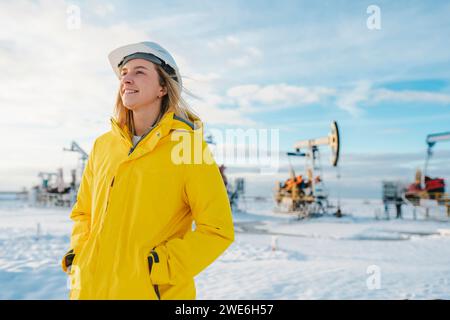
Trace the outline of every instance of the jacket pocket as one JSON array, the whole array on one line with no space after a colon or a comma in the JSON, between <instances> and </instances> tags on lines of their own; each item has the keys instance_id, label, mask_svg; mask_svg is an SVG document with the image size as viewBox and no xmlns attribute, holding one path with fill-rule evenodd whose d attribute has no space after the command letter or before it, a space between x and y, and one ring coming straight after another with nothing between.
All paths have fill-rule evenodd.
<instances>
[{"instance_id":1,"label":"jacket pocket","mask_svg":"<svg viewBox=\"0 0 450 320\"><path fill-rule=\"evenodd\" d=\"M152 285L156 295L159 301L161 299L159 290L159 286L152 283L151 278L152 268L154 263L159 263L159 258L156 252L152 250L150 254L150 255L147 256L148 268L148 273L149 271L148 277L149 275L151 285Z\"/></svg>"},{"instance_id":2,"label":"jacket pocket","mask_svg":"<svg viewBox=\"0 0 450 320\"><path fill-rule=\"evenodd\" d=\"M73 249L71 249L64 255L63 260L63 269L66 273L67 271L67 270L73 263L74 257L75 259L75 254Z\"/></svg>"}]
</instances>

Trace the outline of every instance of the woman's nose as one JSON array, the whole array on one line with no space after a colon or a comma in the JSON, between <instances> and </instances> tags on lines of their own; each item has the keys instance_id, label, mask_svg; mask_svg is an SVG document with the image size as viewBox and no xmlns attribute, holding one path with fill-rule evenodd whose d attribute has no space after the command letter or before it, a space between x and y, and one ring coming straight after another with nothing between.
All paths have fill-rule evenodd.
<instances>
[{"instance_id":1,"label":"woman's nose","mask_svg":"<svg viewBox=\"0 0 450 320\"><path fill-rule=\"evenodd\" d=\"M123 76L121 80L122 83L125 84L129 84L133 82L132 77L127 74Z\"/></svg>"}]
</instances>

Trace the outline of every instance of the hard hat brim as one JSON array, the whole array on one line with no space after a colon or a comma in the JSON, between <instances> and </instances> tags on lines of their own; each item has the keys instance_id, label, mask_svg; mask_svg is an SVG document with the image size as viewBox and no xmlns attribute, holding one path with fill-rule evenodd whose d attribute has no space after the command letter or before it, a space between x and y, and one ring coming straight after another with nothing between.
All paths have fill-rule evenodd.
<instances>
[{"instance_id":1,"label":"hard hat brim","mask_svg":"<svg viewBox=\"0 0 450 320\"><path fill-rule=\"evenodd\" d=\"M145 44L145 42L140 42L142 43L138 43L122 46L116 49L109 53L108 58L112 68L118 79L120 79L120 69L119 65L123 60L126 57L135 53L148 53L153 55L160 59L170 66L175 72L180 88L182 87L182 82L177 65L173 59L170 55L162 57L162 55L160 51Z\"/></svg>"}]
</instances>

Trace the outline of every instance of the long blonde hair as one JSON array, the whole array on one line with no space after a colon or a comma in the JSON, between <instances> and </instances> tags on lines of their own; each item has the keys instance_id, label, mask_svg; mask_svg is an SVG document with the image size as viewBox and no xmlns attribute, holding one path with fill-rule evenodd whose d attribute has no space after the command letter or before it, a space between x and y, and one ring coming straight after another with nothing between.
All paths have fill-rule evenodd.
<instances>
[{"instance_id":1,"label":"long blonde hair","mask_svg":"<svg viewBox=\"0 0 450 320\"><path fill-rule=\"evenodd\" d=\"M179 85L161 66L151 63L154 65L159 77L159 85L167 88L167 94L162 97L160 113L157 122L168 112L173 111L177 116L189 121L194 119L198 119L198 117L185 100L181 96L181 90ZM132 110L127 109L123 104L120 92L120 87L119 85L114 112L114 118L123 130L125 125L132 134L134 131L134 127L133 114Z\"/></svg>"}]
</instances>

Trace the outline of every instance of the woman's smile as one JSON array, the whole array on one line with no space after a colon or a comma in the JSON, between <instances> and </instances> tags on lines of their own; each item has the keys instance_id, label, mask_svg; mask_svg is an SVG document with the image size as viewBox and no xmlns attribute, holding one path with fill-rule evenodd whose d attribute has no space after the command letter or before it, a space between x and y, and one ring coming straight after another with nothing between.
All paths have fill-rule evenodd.
<instances>
[{"instance_id":1,"label":"woman's smile","mask_svg":"<svg viewBox=\"0 0 450 320\"><path fill-rule=\"evenodd\" d=\"M123 94L133 94L139 92L139 90L131 89L127 88L123 90Z\"/></svg>"}]
</instances>

